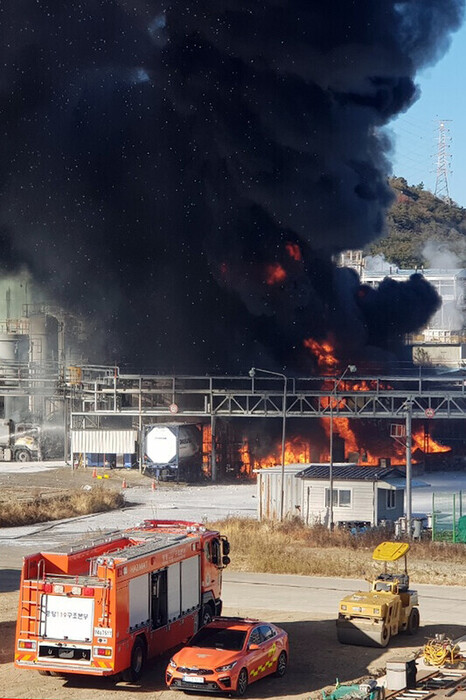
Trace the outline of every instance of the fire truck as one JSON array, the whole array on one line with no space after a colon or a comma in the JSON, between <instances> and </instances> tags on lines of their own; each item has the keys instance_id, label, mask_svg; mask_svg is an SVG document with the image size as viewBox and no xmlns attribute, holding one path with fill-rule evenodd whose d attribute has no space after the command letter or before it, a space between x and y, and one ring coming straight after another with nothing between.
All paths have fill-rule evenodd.
<instances>
[{"instance_id":1,"label":"fire truck","mask_svg":"<svg viewBox=\"0 0 466 700\"><path fill-rule=\"evenodd\" d=\"M207 530L202 524L184 521L145 520L142 524L130 529L110 532L91 542L81 542L62 550L35 553L24 558L21 581L15 645L15 664L17 668L38 670L42 675L89 674L101 676L119 674L126 680L135 681L140 677L147 659L163 652L184 641L221 611L222 605L221 594L222 570L230 562L228 540L217 531Z\"/></svg>"}]
</instances>

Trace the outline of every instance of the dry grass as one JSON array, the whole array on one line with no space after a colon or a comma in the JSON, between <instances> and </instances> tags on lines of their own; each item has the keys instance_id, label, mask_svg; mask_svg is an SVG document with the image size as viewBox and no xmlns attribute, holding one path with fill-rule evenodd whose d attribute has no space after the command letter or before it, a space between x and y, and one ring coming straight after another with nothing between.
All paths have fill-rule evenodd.
<instances>
[{"instance_id":1,"label":"dry grass","mask_svg":"<svg viewBox=\"0 0 466 700\"><path fill-rule=\"evenodd\" d=\"M67 518L112 510L119 508L124 504L124 496L120 493L103 487L99 485L89 490L77 490L60 494L34 497L27 500L16 500L2 501L0 512L0 527L17 526Z\"/></svg>"},{"instance_id":2,"label":"dry grass","mask_svg":"<svg viewBox=\"0 0 466 700\"><path fill-rule=\"evenodd\" d=\"M335 530L332 534L324 526L305 527L298 519L281 523L268 521L258 522L254 520L229 518L213 525L229 538L231 545L231 568L235 570L334 577L371 578L381 566L372 560L372 551L381 541L393 539L393 534L381 529L355 536L344 530ZM412 544L408 563L412 582L466 585L466 545L421 541Z\"/></svg>"}]
</instances>

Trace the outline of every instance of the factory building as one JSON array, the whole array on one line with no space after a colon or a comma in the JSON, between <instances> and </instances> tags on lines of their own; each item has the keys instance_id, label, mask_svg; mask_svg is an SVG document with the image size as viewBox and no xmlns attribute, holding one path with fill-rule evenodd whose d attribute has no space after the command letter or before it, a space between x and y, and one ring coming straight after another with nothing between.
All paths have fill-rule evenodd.
<instances>
[{"instance_id":1,"label":"factory building","mask_svg":"<svg viewBox=\"0 0 466 700\"><path fill-rule=\"evenodd\" d=\"M380 257L364 257L361 250L341 252L337 265L354 268L360 277L361 284L377 287L387 277L399 282L407 281L412 274L421 274L436 290L443 301L440 308L422 331L407 338L407 343L412 346L414 362L418 364L441 364L447 366L461 366L466 359L466 297L465 293L466 283L466 269L400 269L394 265L390 265Z\"/></svg>"},{"instance_id":2,"label":"factory building","mask_svg":"<svg viewBox=\"0 0 466 700\"><path fill-rule=\"evenodd\" d=\"M64 399L59 387L63 385L66 367L86 362L82 350L86 336L82 321L47 300L46 293L33 282L26 271L3 276L0 282L0 459L16 459L20 461L45 456L37 445L56 447L63 454Z\"/></svg>"}]
</instances>

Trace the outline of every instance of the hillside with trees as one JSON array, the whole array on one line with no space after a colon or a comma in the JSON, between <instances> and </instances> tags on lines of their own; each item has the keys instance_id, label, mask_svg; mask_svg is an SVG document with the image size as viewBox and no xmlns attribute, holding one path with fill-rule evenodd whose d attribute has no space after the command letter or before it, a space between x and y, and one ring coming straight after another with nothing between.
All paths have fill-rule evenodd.
<instances>
[{"instance_id":1,"label":"hillside with trees","mask_svg":"<svg viewBox=\"0 0 466 700\"><path fill-rule=\"evenodd\" d=\"M443 258L455 261L450 267L466 267L466 209L453 203L448 203L425 190L422 183L411 187L403 177L391 178L390 183L394 190L396 198L387 215L388 235L371 244L365 251L365 255L382 255L390 262L405 270L420 267L446 267L446 263L440 264Z\"/></svg>"}]
</instances>

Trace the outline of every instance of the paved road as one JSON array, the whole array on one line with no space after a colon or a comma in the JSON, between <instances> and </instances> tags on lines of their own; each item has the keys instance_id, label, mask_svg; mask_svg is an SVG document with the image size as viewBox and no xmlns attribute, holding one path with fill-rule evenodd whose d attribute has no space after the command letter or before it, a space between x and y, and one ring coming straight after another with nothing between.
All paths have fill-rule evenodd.
<instances>
[{"instance_id":1,"label":"paved road","mask_svg":"<svg viewBox=\"0 0 466 700\"><path fill-rule=\"evenodd\" d=\"M293 611L334 616L338 608L338 602L343 596L356 590L368 590L368 582L354 579L340 579L291 575L244 573L226 570L224 574L223 599L229 608L238 608L238 610L261 609L268 611ZM419 593L419 602L423 622L466 625L466 590L462 587L419 584L415 586Z\"/></svg>"},{"instance_id":2,"label":"paved road","mask_svg":"<svg viewBox=\"0 0 466 700\"><path fill-rule=\"evenodd\" d=\"M356 590L367 590L367 582L354 579L340 579L291 575L246 573L225 570L224 575L223 598L229 609L237 610L239 615L251 610L302 612L312 615L323 615L334 616L338 608L338 602L343 596ZM415 587L419 593L419 601L423 622L466 625L465 591L463 587L445 586L436 586L419 584ZM19 571L16 567L9 569L0 569L0 592L12 591L18 589L19 579Z\"/></svg>"}]
</instances>

